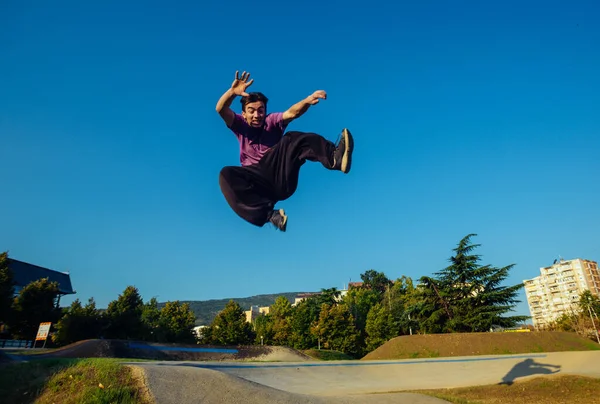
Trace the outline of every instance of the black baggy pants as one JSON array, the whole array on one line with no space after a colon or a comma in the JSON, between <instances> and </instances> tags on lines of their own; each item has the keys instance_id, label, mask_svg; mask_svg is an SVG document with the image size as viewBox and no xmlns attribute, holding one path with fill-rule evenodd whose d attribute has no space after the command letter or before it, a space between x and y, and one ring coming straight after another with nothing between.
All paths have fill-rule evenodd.
<instances>
[{"instance_id":1,"label":"black baggy pants","mask_svg":"<svg viewBox=\"0 0 600 404\"><path fill-rule=\"evenodd\" d=\"M242 218L250 223L260 227L267 223L270 212L274 209L276 203L290 197L297 190L300 168L307 161L319 161L326 169L333 169L333 156L335 149L334 143L317 134L293 131L286 133L278 143L268 151L258 163L250 166L226 166L220 171L219 182L222 193L232 209Z\"/></svg>"}]
</instances>

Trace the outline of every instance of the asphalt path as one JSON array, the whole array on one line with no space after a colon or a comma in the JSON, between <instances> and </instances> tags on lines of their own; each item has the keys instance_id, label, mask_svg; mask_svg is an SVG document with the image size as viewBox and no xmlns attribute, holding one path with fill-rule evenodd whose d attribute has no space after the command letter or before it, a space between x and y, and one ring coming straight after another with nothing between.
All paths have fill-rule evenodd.
<instances>
[{"instance_id":1,"label":"asphalt path","mask_svg":"<svg viewBox=\"0 0 600 404\"><path fill-rule=\"evenodd\" d=\"M158 403L290 403L399 403L432 404L446 402L426 396L401 393L406 390L448 388L492 384L509 384L528 377L563 374L575 374L600 378L600 351L586 351L517 355L507 355L376 361L252 362L147 362L130 363L144 370L148 387Z\"/></svg>"}]
</instances>

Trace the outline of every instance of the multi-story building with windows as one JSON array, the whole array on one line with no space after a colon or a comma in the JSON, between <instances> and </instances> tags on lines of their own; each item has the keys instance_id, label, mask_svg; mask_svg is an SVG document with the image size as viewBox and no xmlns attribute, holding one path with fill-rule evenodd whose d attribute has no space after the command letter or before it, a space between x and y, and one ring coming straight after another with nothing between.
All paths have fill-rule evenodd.
<instances>
[{"instance_id":1,"label":"multi-story building with windows","mask_svg":"<svg viewBox=\"0 0 600 404\"><path fill-rule=\"evenodd\" d=\"M540 268L541 275L532 279L524 280L526 295L534 326L540 328L555 320L564 314L568 314L576 310L580 295L584 290L590 290L592 294L600 297L600 275L597 262L581 259L566 260L562 259L555 260L552 266Z\"/></svg>"}]
</instances>

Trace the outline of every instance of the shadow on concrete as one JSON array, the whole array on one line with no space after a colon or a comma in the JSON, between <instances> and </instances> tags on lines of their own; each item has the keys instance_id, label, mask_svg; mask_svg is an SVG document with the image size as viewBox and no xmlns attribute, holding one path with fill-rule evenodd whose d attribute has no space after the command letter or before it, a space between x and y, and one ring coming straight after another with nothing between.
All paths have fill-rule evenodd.
<instances>
[{"instance_id":1,"label":"shadow on concrete","mask_svg":"<svg viewBox=\"0 0 600 404\"><path fill-rule=\"evenodd\" d=\"M547 375L556 373L560 372L561 365L544 364L536 362L532 359L527 359L517 364L503 377L502 382L498 383L501 385L512 385L517 378L529 376L538 374L543 375ZM551 370L552 368L557 370Z\"/></svg>"}]
</instances>

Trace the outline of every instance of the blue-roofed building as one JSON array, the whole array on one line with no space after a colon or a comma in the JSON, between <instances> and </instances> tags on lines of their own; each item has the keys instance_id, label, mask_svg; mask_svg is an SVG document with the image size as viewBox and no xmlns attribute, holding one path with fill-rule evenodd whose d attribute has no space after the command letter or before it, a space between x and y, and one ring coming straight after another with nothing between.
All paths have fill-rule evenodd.
<instances>
[{"instance_id":1,"label":"blue-roofed building","mask_svg":"<svg viewBox=\"0 0 600 404\"><path fill-rule=\"evenodd\" d=\"M60 301L60 297L64 295L74 294L77 293L73 290L70 275L65 272L61 272L38 266L14 259L8 258L8 265L13 273L15 285L15 293L17 294L27 285L32 282L40 279L47 278L51 282L58 282L59 293L57 297L57 307Z\"/></svg>"}]
</instances>

